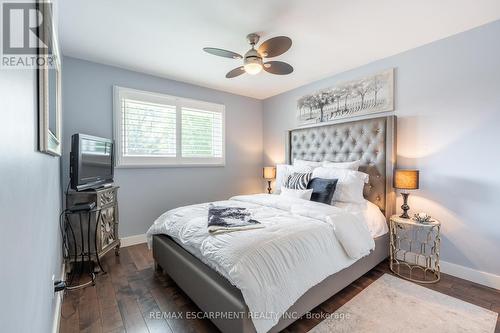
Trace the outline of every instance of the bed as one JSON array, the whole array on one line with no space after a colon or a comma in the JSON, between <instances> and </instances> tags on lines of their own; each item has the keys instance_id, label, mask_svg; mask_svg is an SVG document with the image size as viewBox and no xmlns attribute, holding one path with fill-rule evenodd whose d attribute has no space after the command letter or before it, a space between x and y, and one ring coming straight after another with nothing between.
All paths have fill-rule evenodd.
<instances>
[{"instance_id":1,"label":"bed","mask_svg":"<svg viewBox=\"0 0 500 333\"><path fill-rule=\"evenodd\" d=\"M247 333L259 331L279 332L301 316L323 302L370 270L387 257L389 239L388 232L373 238L374 248L369 254L357 260L348 263L347 267L323 278L294 301L287 311L290 315L277 318L273 326L264 330L249 317L249 308L244 299L242 291L229 282L229 276L224 276L223 271L209 265L200 255L180 241L164 234L155 234L152 238L153 257L158 267L163 269L198 306L201 310L210 314L210 319L223 332L242 332ZM286 133L286 159L291 162L294 158L312 161L348 161L362 159L360 170L370 175L370 180L364 189L364 198L378 207L387 219L394 213L395 195L392 189L392 173L395 160L395 116L388 116L291 130ZM272 198L264 197L238 197L234 199L248 205L255 204L270 205L269 212L281 203ZM295 211L303 205L298 202L284 205ZM311 223L312 228L323 228L320 223ZM308 206L309 211L314 210L316 206Z\"/></svg>"}]
</instances>

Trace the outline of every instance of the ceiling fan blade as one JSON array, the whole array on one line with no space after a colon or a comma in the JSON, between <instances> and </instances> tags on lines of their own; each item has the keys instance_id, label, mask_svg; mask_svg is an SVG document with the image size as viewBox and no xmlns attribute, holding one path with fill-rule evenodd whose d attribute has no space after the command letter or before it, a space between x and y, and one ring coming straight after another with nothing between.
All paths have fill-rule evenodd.
<instances>
[{"instance_id":1,"label":"ceiling fan blade","mask_svg":"<svg viewBox=\"0 0 500 333\"><path fill-rule=\"evenodd\" d=\"M240 54L230 51L222 49L216 48L207 47L203 48L204 51L213 55L229 58L236 59L241 59L243 58Z\"/></svg>"},{"instance_id":2,"label":"ceiling fan blade","mask_svg":"<svg viewBox=\"0 0 500 333\"><path fill-rule=\"evenodd\" d=\"M292 41L289 37L283 36L279 36L270 39L264 42L259 46L258 51L263 57L269 58L278 56L282 54L288 50L292 46Z\"/></svg>"},{"instance_id":3,"label":"ceiling fan blade","mask_svg":"<svg viewBox=\"0 0 500 333\"><path fill-rule=\"evenodd\" d=\"M287 63L279 61L271 61L264 63L263 67L266 72L279 75L285 75L289 74L293 72L293 67Z\"/></svg>"},{"instance_id":4,"label":"ceiling fan blade","mask_svg":"<svg viewBox=\"0 0 500 333\"><path fill-rule=\"evenodd\" d=\"M233 78L238 76L244 73L245 73L245 71L243 66L239 67L238 67L230 71L226 74L226 78Z\"/></svg>"}]
</instances>

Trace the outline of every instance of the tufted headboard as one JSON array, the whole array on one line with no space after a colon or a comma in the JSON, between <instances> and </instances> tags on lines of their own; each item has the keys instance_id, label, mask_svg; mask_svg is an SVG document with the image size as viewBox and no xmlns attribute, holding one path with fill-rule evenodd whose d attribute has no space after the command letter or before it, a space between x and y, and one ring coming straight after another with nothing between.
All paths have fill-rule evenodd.
<instances>
[{"instance_id":1,"label":"tufted headboard","mask_svg":"<svg viewBox=\"0 0 500 333\"><path fill-rule=\"evenodd\" d=\"M359 171L369 174L369 183L365 185L364 192L365 198L377 205L388 219L395 210L395 195L392 185L392 176L396 153L396 116L387 116L311 127L294 129L287 132L287 163L292 163L295 158L313 161L321 161L326 160L336 162L353 161L361 159L362 161Z\"/></svg>"}]
</instances>

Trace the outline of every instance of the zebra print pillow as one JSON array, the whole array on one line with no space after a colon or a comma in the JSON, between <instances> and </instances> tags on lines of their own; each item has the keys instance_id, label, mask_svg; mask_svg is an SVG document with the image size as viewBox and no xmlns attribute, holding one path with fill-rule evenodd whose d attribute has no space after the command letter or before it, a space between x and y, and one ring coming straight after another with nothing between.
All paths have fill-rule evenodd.
<instances>
[{"instance_id":1,"label":"zebra print pillow","mask_svg":"<svg viewBox=\"0 0 500 333\"><path fill-rule=\"evenodd\" d=\"M303 190L307 189L307 186L311 178L312 174L313 173L293 173L293 174L289 176L286 182L285 187L290 189Z\"/></svg>"}]
</instances>

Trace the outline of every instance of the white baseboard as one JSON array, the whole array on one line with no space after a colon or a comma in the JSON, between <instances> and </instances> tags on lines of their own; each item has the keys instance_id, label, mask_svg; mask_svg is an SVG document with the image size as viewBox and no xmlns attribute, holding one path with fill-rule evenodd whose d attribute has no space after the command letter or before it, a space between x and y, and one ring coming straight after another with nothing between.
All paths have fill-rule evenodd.
<instances>
[{"instance_id":1,"label":"white baseboard","mask_svg":"<svg viewBox=\"0 0 500 333\"><path fill-rule=\"evenodd\" d=\"M56 301L54 315L52 329L52 333L58 333L60 328L60 322L62 307L63 300L64 296L64 292L62 291L60 292L59 292L55 295ZM65 268L64 259L63 262L61 270L61 275L59 279L59 281L61 281L65 280Z\"/></svg>"},{"instance_id":2,"label":"white baseboard","mask_svg":"<svg viewBox=\"0 0 500 333\"><path fill-rule=\"evenodd\" d=\"M134 235L126 237L124 237L120 239L121 247L125 247L139 244L146 243L147 239L146 238L146 234L137 234L139 235Z\"/></svg>"},{"instance_id":3,"label":"white baseboard","mask_svg":"<svg viewBox=\"0 0 500 333\"><path fill-rule=\"evenodd\" d=\"M450 262L440 261L441 271L446 274L452 275L456 277L471 281L476 283L500 290L500 276L490 273L481 271L451 263Z\"/></svg>"}]
</instances>

